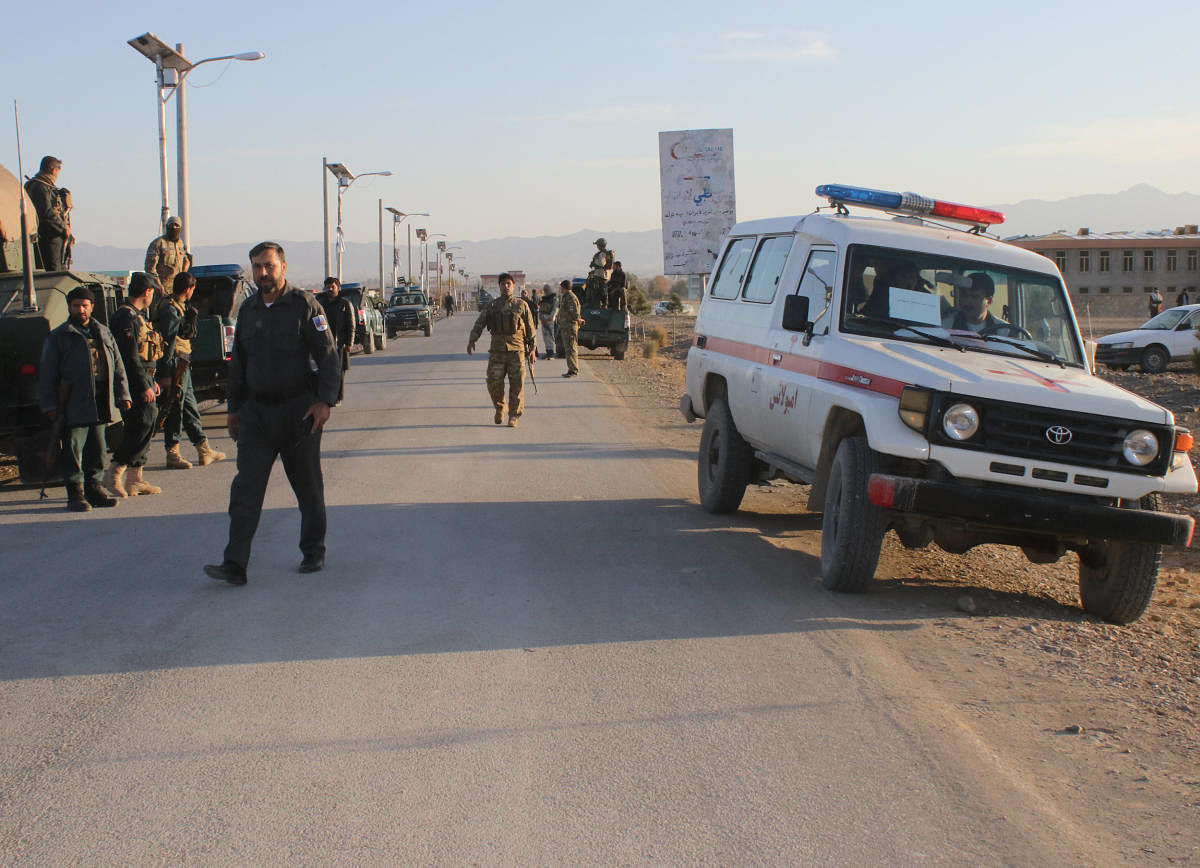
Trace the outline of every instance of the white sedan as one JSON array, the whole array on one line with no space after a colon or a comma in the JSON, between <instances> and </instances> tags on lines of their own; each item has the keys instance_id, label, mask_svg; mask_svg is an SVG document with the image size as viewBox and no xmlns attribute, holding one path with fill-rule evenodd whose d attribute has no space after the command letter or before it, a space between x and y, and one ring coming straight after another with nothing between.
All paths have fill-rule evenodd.
<instances>
[{"instance_id":1,"label":"white sedan","mask_svg":"<svg viewBox=\"0 0 1200 868\"><path fill-rule=\"evenodd\" d=\"M1136 363L1146 373L1164 372L1170 363L1189 360L1200 345L1196 330L1200 325L1200 304L1169 308L1135 329L1106 336L1097 339L1096 362L1121 371Z\"/></svg>"}]
</instances>

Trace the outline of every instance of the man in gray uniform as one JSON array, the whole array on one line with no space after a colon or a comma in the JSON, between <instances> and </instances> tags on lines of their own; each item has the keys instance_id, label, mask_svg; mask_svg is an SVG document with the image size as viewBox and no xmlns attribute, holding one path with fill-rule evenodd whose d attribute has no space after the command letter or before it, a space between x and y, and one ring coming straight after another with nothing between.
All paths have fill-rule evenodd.
<instances>
[{"instance_id":1,"label":"man in gray uniform","mask_svg":"<svg viewBox=\"0 0 1200 868\"><path fill-rule=\"evenodd\" d=\"M324 312L312 294L287 284L284 249L275 242L260 242L249 253L258 294L242 305L237 322L229 369L227 426L238 446L237 473L230 488L230 530L222 564L203 567L208 576L235 585L247 584L246 568L269 477L276 458L281 458L301 511L301 572L321 571L325 561L326 515L320 459L321 431L337 398L340 376L338 355Z\"/></svg>"}]
</instances>

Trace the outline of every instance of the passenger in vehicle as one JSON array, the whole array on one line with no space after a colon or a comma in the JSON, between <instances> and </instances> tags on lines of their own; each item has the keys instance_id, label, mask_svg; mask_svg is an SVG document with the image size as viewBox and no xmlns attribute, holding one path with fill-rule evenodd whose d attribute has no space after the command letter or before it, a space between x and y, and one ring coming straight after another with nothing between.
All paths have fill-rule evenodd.
<instances>
[{"instance_id":1,"label":"passenger in vehicle","mask_svg":"<svg viewBox=\"0 0 1200 868\"><path fill-rule=\"evenodd\" d=\"M924 292L929 291L915 264L908 261L893 261L886 263L876 263L876 273L871 294L862 308L861 313L866 316L886 319L890 314L890 289L899 289Z\"/></svg>"},{"instance_id":2,"label":"passenger in vehicle","mask_svg":"<svg viewBox=\"0 0 1200 868\"><path fill-rule=\"evenodd\" d=\"M1025 333L1020 329L992 315L989 308L995 293L994 283L991 277L983 272L975 272L968 275L970 282L969 286L960 286L956 293L956 304L943 319L943 327L951 330L972 331L982 335L996 335L1012 337L1026 337Z\"/></svg>"}]
</instances>

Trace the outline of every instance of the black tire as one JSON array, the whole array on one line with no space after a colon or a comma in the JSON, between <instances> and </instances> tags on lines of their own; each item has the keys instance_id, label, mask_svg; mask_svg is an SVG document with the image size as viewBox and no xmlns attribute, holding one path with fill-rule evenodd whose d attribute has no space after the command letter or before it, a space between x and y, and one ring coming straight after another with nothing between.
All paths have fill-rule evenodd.
<instances>
[{"instance_id":1,"label":"black tire","mask_svg":"<svg viewBox=\"0 0 1200 868\"><path fill-rule=\"evenodd\" d=\"M610 348L611 354L614 360L620 361L624 360L628 346L627 342L622 342L616 345L615 345Z\"/></svg>"},{"instance_id":2,"label":"black tire","mask_svg":"<svg viewBox=\"0 0 1200 868\"><path fill-rule=\"evenodd\" d=\"M368 331L364 336L362 343L362 349L364 354L370 354L374 352L374 344L373 337Z\"/></svg>"},{"instance_id":3,"label":"black tire","mask_svg":"<svg viewBox=\"0 0 1200 868\"><path fill-rule=\"evenodd\" d=\"M1166 370L1170 362L1170 353L1160 345L1152 345L1143 350L1140 362L1140 369L1146 373L1160 373Z\"/></svg>"},{"instance_id":4,"label":"black tire","mask_svg":"<svg viewBox=\"0 0 1200 868\"><path fill-rule=\"evenodd\" d=\"M431 336L432 332L432 321L424 326L424 335L427 337Z\"/></svg>"},{"instance_id":5,"label":"black tire","mask_svg":"<svg viewBox=\"0 0 1200 868\"><path fill-rule=\"evenodd\" d=\"M394 329L389 328L387 334L388 339L394 340L398 332Z\"/></svg>"},{"instance_id":6,"label":"black tire","mask_svg":"<svg viewBox=\"0 0 1200 868\"><path fill-rule=\"evenodd\" d=\"M381 351L385 350L387 339L386 334L381 332L375 336L375 349Z\"/></svg>"},{"instance_id":7,"label":"black tire","mask_svg":"<svg viewBox=\"0 0 1200 868\"><path fill-rule=\"evenodd\" d=\"M862 592L873 577L878 564L886 522L884 511L869 502L867 490L869 478L876 465L875 457L864 436L848 437L839 443L830 471L826 488L822 521L821 556L822 582L829 590L850 593Z\"/></svg>"},{"instance_id":8,"label":"black tire","mask_svg":"<svg viewBox=\"0 0 1200 868\"><path fill-rule=\"evenodd\" d=\"M727 404L722 397L711 402L706 416L698 453L698 488L701 505L707 512L718 514L734 512L739 507L749 483L753 455L749 445L738 432Z\"/></svg>"},{"instance_id":9,"label":"black tire","mask_svg":"<svg viewBox=\"0 0 1200 868\"><path fill-rule=\"evenodd\" d=\"M1080 554L1079 573L1079 588L1081 603L1084 610L1106 621L1117 624L1127 624L1136 620L1144 613L1152 598L1156 587L1162 552L1162 544L1123 540L1109 540ZM1142 510L1162 511L1162 498L1158 493L1153 493L1143 497L1138 505ZM1120 504L1132 508L1132 504Z\"/></svg>"}]
</instances>

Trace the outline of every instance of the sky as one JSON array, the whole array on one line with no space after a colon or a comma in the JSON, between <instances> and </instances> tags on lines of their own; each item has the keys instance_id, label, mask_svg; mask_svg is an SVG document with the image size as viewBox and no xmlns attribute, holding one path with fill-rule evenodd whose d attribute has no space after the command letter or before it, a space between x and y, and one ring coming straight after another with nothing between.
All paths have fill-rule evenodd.
<instances>
[{"instance_id":1,"label":"sky","mask_svg":"<svg viewBox=\"0 0 1200 868\"><path fill-rule=\"evenodd\" d=\"M738 220L805 213L819 203L812 191L820 183L857 184L983 205L1114 192L1145 182L1170 193L1200 192L1200 99L1194 61L1200 2L1147 2L1121 7L1082 2L774 2L473 2L311 2L97 3L66 0L53 8L21 3L5 12L7 44L0 58L7 121L0 129L0 164L17 173L14 100L19 109L24 173L32 176L43 153L65 161L59 182L73 193L75 236L95 244L138 248L157 235L160 199L155 67L126 42L149 30L171 45L182 42L190 61L261 49L265 60L201 64L187 79L188 155L192 246L322 238L322 157L358 173L391 170L391 177L361 177L343 196L346 240L376 240L379 204L431 215L416 224L455 240L646 230L660 226L658 132L684 129L733 128ZM175 99L166 105L170 201L176 204Z\"/></svg>"}]
</instances>

